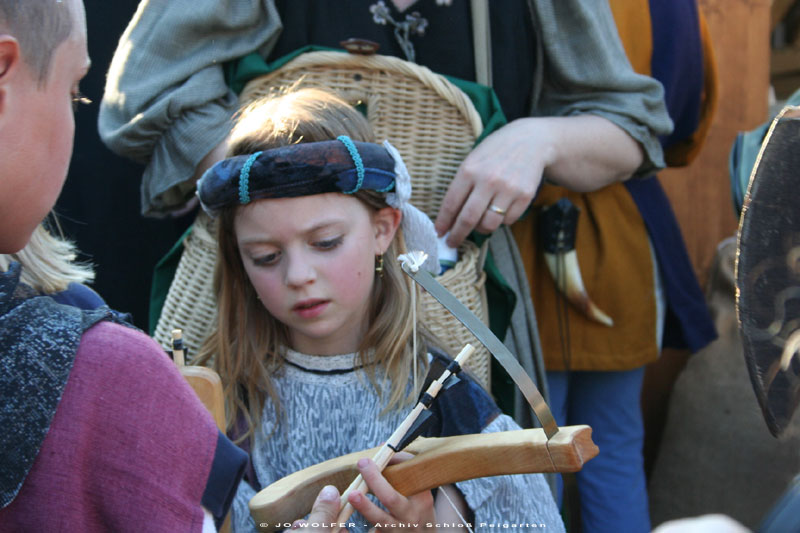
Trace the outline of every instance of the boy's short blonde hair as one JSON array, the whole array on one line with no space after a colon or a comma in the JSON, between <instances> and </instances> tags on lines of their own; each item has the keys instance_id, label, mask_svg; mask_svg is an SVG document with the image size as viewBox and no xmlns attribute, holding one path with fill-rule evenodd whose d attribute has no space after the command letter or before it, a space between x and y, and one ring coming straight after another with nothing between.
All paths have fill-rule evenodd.
<instances>
[{"instance_id":1,"label":"boy's short blonde hair","mask_svg":"<svg viewBox=\"0 0 800 533\"><path fill-rule=\"evenodd\" d=\"M94 272L90 265L76 262L78 252L74 244L63 237L56 219L52 217L55 235L48 230L46 222L41 223L33 233L26 247L14 254L0 254L0 272L6 271L12 262L18 262L22 265L21 281L43 294L51 294L66 290L71 282L84 283L94 280Z\"/></svg>"},{"instance_id":2,"label":"boy's short blonde hair","mask_svg":"<svg viewBox=\"0 0 800 533\"><path fill-rule=\"evenodd\" d=\"M10 34L19 42L23 59L41 84L47 81L53 56L58 46L71 35L74 23L67 4L61 0L0 0L0 33Z\"/></svg>"}]
</instances>

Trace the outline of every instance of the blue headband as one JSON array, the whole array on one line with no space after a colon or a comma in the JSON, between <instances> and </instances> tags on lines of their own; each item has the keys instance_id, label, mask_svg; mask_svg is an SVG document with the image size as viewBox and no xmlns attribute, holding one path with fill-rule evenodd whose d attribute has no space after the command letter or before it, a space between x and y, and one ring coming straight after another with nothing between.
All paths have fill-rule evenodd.
<instances>
[{"instance_id":1,"label":"blue headband","mask_svg":"<svg viewBox=\"0 0 800 533\"><path fill-rule=\"evenodd\" d=\"M383 145L353 141L349 137L340 136L337 140L296 144L246 155L236 156L220 161L206 171L197 184L199 198L204 209L214 217L223 207L246 204L256 199L305 196L333 192L352 194L362 189L386 192L393 190L395 183L395 159Z\"/></svg>"}]
</instances>

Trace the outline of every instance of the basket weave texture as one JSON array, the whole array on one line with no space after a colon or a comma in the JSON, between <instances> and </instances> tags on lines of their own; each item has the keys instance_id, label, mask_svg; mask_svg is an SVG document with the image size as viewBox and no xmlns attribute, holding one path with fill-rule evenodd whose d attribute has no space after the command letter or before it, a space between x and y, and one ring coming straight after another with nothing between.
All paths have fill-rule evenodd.
<instances>
[{"instance_id":1,"label":"basket weave texture","mask_svg":"<svg viewBox=\"0 0 800 533\"><path fill-rule=\"evenodd\" d=\"M423 291L420 300L420 305L424 323L431 332L444 344L443 348L455 356L467 342L471 344L477 349L464 366L467 370L488 392L490 388L491 355L472 333L445 308L427 292ZM486 324L488 323L486 295L484 290L486 277L483 267L486 248L478 248L473 242L465 241L459 248L459 258L454 267L435 278Z\"/></svg>"},{"instance_id":2,"label":"basket weave texture","mask_svg":"<svg viewBox=\"0 0 800 533\"><path fill-rule=\"evenodd\" d=\"M176 328L182 329L184 343L188 357L195 355L214 326L216 319L216 303L213 288L213 279L217 254L216 222L202 211L198 215L190 233L184 241L184 249L169 290L156 327L154 338L164 349L171 350L172 338L171 331Z\"/></svg>"},{"instance_id":3,"label":"basket weave texture","mask_svg":"<svg viewBox=\"0 0 800 533\"><path fill-rule=\"evenodd\" d=\"M413 181L411 203L432 218L436 217L447 189L461 162L470 151L483 128L481 119L468 97L449 81L426 68L397 58L377 55L365 56L331 52L314 52L300 55L280 69L250 81L240 95L240 103L245 104L290 86L322 88L333 91L349 102L366 106L366 116L379 140L389 140L402 155Z\"/></svg>"},{"instance_id":4,"label":"basket weave texture","mask_svg":"<svg viewBox=\"0 0 800 533\"><path fill-rule=\"evenodd\" d=\"M300 55L279 69L249 82L240 96L240 103L244 106L261 97L278 93L288 87L318 87L337 93L352 104L366 106L366 116L378 139L388 139L400 152L412 178L413 188L411 202L430 217L435 219L447 189L461 162L472 148L483 127L480 117L468 97L450 82L426 68L394 57L353 55L336 52L313 52ZM190 353L196 353L214 324L216 308L212 288L216 248L213 221L201 213L185 243L185 249L156 328L155 339L164 346L169 346L172 328L181 327L184 331L184 341ZM467 341L478 348L466 366L480 384L489 389L491 356L463 325L428 294L423 292L420 302L425 322L452 353L457 353ZM484 289L483 254L473 243L466 243L459 249L459 262L437 279L482 320L488 321Z\"/></svg>"}]
</instances>

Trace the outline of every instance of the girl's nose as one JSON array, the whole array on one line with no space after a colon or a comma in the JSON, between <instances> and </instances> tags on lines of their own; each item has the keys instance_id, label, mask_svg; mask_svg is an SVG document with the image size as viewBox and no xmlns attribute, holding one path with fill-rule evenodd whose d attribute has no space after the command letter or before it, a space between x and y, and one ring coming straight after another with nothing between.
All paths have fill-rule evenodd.
<instances>
[{"instance_id":1,"label":"girl's nose","mask_svg":"<svg viewBox=\"0 0 800 533\"><path fill-rule=\"evenodd\" d=\"M285 282L288 287L299 287L305 285L314 281L316 276L312 264L300 254L285 254L289 257L285 257Z\"/></svg>"}]
</instances>

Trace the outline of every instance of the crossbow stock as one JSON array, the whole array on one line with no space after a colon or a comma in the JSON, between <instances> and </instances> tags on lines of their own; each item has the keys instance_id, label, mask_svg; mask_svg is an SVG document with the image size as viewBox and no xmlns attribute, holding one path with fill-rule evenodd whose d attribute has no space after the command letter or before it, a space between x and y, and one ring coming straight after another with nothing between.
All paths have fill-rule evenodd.
<instances>
[{"instance_id":1,"label":"crossbow stock","mask_svg":"<svg viewBox=\"0 0 800 533\"><path fill-rule=\"evenodd\" d=\"M437 438L418 438L403 450L415 456L403 462L389 466L382 472L388 482L400 493L407 496L447 484L478 478L498 475L579 471L585 462L597 455L598 449L591 439L591 427L583 425L562 427L556 435L549 440L541 428L486 434L476 434ZM359 473L356 465L359 459L373 457L380 447L376 447L331 459L284 477L259 492L249 503L251 515L261 531L276 531L285 528L295 520L308 514L316 497L325 485L335 485L341 493Z\"/></svg>"}]
</instances>

